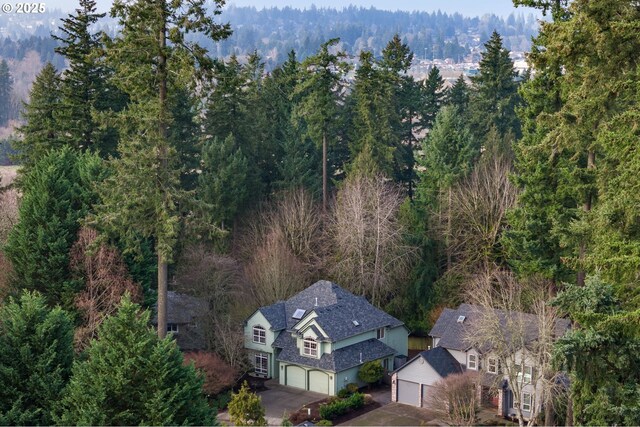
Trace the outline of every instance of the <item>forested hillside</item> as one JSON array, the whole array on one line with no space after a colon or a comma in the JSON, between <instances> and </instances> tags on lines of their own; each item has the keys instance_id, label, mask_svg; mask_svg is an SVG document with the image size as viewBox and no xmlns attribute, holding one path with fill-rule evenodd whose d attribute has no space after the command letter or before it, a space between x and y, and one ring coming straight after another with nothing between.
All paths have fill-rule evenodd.
<instances>
[{"instance_id":1,"label":"forested hillside","mask_svg":"<svg viewBox=\"0 0 640 427\"><path fill-rule=\"evenodd\" d=\"M96 30L103 19L92 0L81 0L77 11L60 22L57 51L69 64L63 71L48 63L35 78L14 147L21 165L15 185L20 194L19 207L0 204L2 320L0 330L0 384L12 384L0 390L0 422L11 424L100 424L113 419L124 424L211 423L213 419L193 367L182 367L182 357L166 334L166 299L169 288L204 299L209 310L201 321L207 331L207 347L220 371L237 372L249 366L243 351L242 321L258 307L286 299L320 278L331 280L403 320L414 334L426 334L444 308L466 302L500 310L533 312L541 322L562 317L572 321L572 330L560 339L551 332L538 340L540 398L546 410L532 419L536 424L640 425L640 286L640 228L638 182L640 8L630 0L514 1L539 7L551 18L542 25L529 54L532 72L517 74L501 33L492 28L481 48L477 75L446 87L437 66L420 82L407 71L423 52L402 34L385 33L381 49L362 44L348 25L299 50L278 46L287 56L267 73L265 54L217 56L216 46L233 46L238 28L222 24L234 10L207 14L201 1L181 2L115 2L112 12L120 27L110 38ZM310 27L303 13L287 10L259 12L282 17L281 29ZM412 14L362 11L376 28ZM138 315L140 308L157 306L158 339L148 331L149 314ZM335 12L311 10L320 22ZM24 342L32 352L15 358ZM283 34L274 33L267 38L281 44ZM36 387L41 398L30 407ZM256 24L254 37L266 37ZM187 38L185 27L200 36Z\"/></svg>"}]
</instances>

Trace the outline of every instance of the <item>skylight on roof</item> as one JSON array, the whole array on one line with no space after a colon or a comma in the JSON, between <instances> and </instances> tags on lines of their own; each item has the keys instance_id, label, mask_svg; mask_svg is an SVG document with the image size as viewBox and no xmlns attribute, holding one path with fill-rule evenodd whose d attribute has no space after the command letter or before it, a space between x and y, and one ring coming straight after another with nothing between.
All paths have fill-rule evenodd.
<instances>
[{"instance_id":1,"label":"skylight on roof","mask_svg":"<svg viewBox=\"0 0 640 427\"><path fill-rule=\"evenodd\" d=\"M354 325L355 326L360 326L360 323L356 320L352 320L352 322Z\"/></svg>"},{"instance_id":2,"label":"skylight on roof","mask_svg":"<svg viewBox=\"0 0 640 427\"><path fill-rule=\"evenodd\" d=\"M457 320L457 323L463 323L466 318L464 315L460 315Z\"/></svg>"},{"instance_id":3,"label":"skylight on roof","mask_svg":"<svg viewBox=\"0 0 640 427\"><path fill-rule=\"evenodd\" d=\"M306 311L307 310L301 309L297 309L294 313L292 317L294 319L300 320L304 315Z\"/></svg>"}]
</instances>

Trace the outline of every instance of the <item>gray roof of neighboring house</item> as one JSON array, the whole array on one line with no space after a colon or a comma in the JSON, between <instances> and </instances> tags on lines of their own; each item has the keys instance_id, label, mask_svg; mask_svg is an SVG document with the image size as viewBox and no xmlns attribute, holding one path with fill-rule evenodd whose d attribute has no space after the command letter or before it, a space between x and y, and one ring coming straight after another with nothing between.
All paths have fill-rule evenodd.
<instances>
[{"instance_id":1,"label":"gray roof of neighboring house","mask_svg":"<svg viewBox=\"0 0 640 427\"><path fill-rule=\"evenodd\" d=\"M343 371L362 364L369 361L376 360L394 355L397 351L378 340L373 338L336 350L329 354L323 354L319 359L302 356L294 341L292 345L285 345L277 360L283 362L335 372Z\"/></svg>"},{"instance_id":2,"label":"gray roof of neighboring house","mask_svg":"<svg viewBox=\"0 0 640 427\"><path fill-rule=\"evenodd\" d=\"M455 350L465 351L471 347L467 338L473 334L474 325L482 318L484 309L479 306L468 304L462 304L455 310L445 309L430 332L429 336L440 338L438 345L445 348ZM494 312L497 316L503 329L505 334L509 334L508 322L510 315L513 320L518 316L522 317L522 325L524 325L525 343L533 342L538 336L537 320L537 316L528 313L516 312L509 313L494 308ZM559 319L556 323L556 336L562 336L568 329L570 324L568 320L564 319ZM483 351L487 351L490 346L486 346L477 350ZM463 322L457 322L460 315L465 317Z\"/></svg>"},{"instance_id":3,"label":"gray roof of neighboring house","mask_svg":"<svg viewBox=\"0 0 640 427\"><path fill-rule=\"evenodd\" d=\"M281 301L258 309L271 324L271 329L276 331L284 329L291 330L301 319L294 319L293 314L299 309L305 310L304 316L313 310L317 314L316 321L331 342L335 342L371 330L383 327L394 327L404 325L401 321L370 304L365 298L353 295L336 284L329 281L322 280L315 283L286 301ZM357 321L358 325L354 324L353 320Z\"/></svg>"},{"instance_id":4,"label":"gray roof of neighboring house","mask_svg":"<svg viewBox=\"0 0 640 427\"><path fill-rule=\"evenodd\" d=\"M414 357L395 371L396 372L400 371L415 361L420 358L426 360L429 365L443 378L451 374L458 373L462 373L464 370L461 364L443 347L436 347L432 349L423 351Z\"/></svg>"},{"instance_id":5,"label":"gray roof of neighboring house","mask_svg":"<svg viewBox=\"0 0 640 427\"><path fill-rule=\"evenodd\" d=\"M198 318L206 315L208 309L207 302L204 300L193 296L172 291L168 291L167 296L167 323L179 325L175 337L179 347L183 350L196 350L205 348L205 339L204 332L201 326L202 322L198 322ZM157 326L157 314L154 313L152 323Z\"/></svg>"}]
</instances>

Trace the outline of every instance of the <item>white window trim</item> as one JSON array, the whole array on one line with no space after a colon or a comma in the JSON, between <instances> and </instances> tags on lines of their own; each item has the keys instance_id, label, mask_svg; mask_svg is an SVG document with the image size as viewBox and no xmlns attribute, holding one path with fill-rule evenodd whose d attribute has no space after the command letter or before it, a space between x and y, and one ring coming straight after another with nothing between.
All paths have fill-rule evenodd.
<instances>
[{"instance_id":1,"label":"white window trim","mask_svg":"<svg viewBox=\"0 0 640 427\"><path fill-rule=\"evenodd\" d=\"M385 337L385 329L384 327L382 328L378 328L377 331L377 339L384 339Z\"/></svg>"},{"instance_id":2,"label":"white window trim","mask_svg":"<svg viewBox=\"0 0 640 427\"><path fill-rule=\"evenodd\" d=\"M494 374L498 374L498 359L493 357L489 357L488 359L487 357L487 372L490 373Z\"/></svg>"},{"instance_id":3,"label":"white window trim","mask_svg":"<svg viewBox=\"0 0 640 427\"><path fill-rule=\"evenodd\" d=\"M261 375L268 375L268 355L264 353L256 353L254 359L254 370L256 374ZM263 364L264 362L264 366L263 368Z\"/></svg>"},{"instance_id":4,"label":"white window trim","mask_svg":"<svg viewBox=\"0 0 640 427\"><path fill-rule=\"evenodd\" d=\"M468 354L467 357L467 368L473 370L477 370L478 368L478 356L475 354ZM471 360L472 356L474 358L473 362Z\"/></svg>"},{"instance_id":5,"label":"white window trim","mask_svg":"<svg viewBox=\"0 0 640 427\"><path fill-rule=\"evenodd\" d=\"M532 397L531 393L523 392L522 397L522 410L524 411L531 412L531 409Z\"/></svg>"},{"instance_id":6,"label":"white window trim","mask_svg":"<svg viewBox=\"0 0 640 427\"><path fill-rule=\"evenodd\" d=\"M305 338L303 341L303 354L304 356L317 358L318 356L318 344L315 339L311 338Z\"/></svg>"},{"instance_id":7,"label":"white window trim","mask_svg":"<svg viewBox=\"0 0 640 427\"><path fill-rule=\"evenodd\" d=\"M259 344L266 344L266 329L259 325L257 325L253 327L253 342Z\"/></svg>"},{"instance_id":8,"label":"white window trim","mask_svg":"<svg viewBox=\"0 0 640 427\"><path fill-rule=\"evenodd\" d=\"M529 365L524 365L524 371L522 368L523 365L518 365L518 372L517 376L519 381L522 380L524 384L530 384L532 383L533 375L533 367Z\"/></svg>"},{"instance_id":9,"label":"white window trim","mask_svg":"<svg viewBox=\"0 0 640 427\"><path fill-rule=\"evenodd\" d=\"M167 333L171 333L176 334L179 332L179 327L177 323L167 323Z\"/></svg>"}]
</instances>

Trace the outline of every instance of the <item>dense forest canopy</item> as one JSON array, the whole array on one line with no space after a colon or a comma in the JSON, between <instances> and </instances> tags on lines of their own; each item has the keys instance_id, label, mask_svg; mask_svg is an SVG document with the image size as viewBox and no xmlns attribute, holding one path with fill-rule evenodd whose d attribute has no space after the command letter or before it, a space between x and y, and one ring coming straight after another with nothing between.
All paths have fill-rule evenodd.
<instances>
[{"instance_id":1,"label":"dense forest canopy","mask_svg":"<svg viewBox=\"0 0 640 427\"><path fill-rule=\"evenodd\" d=\"M350 8L343 11L231 8L209 16L202 0L168 2L116 1L110 15L119 21L119 30L103 36L94 0L80 0L80 8L60 22L56 51L66 60L64 69L48 62L34 79L13 146L21 163L13 194L13 203L0 203L0 283L7 322L0 324L0 373L20 385L0 394L0 421L11 423L100 423L112 412L101 391L117 389L118 404L126 406L129 396L137 396L136 404L158 406L163 418L146 419L144 410L132 411L126 423L211 421L211 411L197 396L201 384L192 369L180 368L182 357L167 338L163 308L169 288L202 298L207 303L207 348L224 367L246 368L241 324L255 308L289 297L319 278L332 280L403 320L415 334L426 334L443 309L463 302L572 320L572 330L560 339L550 333L540 340L541 394L546 410L528 423L639 425L640 343L640 223L637 193L640 83L640 8L630 0L514 0L518 4L537 7L551 19L542 23L528 54L531 71L517 73L511 54L530 20L482 18ZM408 71L429 49L445 51L448 42L478 56L476 75L447 82L436 65L419 79ZM37 409L25 405L31 374L9 360L14 346L40 340L41 323L59 338L57 346L34 350L42 381L52 380ZM111 364L127 370L128 358L158 361L141 367L163 373L147 387L138 381L119 387L109 378ZM184 384L182 400L172 410L159 398L178 382ZM147 307L158 306L158 339L148 331L148 318L131 299ZM16 84L9 66L0 64L0 81L6 88ZM86 405L84 395L100 396L100 405ZM58 412L49 407L62 395L64 405ZM0 118L11 120L11 109L3 109ZM469 40L481 45L475 54Z\"/></svg>"}]
</instances>

